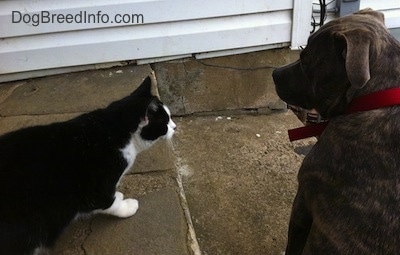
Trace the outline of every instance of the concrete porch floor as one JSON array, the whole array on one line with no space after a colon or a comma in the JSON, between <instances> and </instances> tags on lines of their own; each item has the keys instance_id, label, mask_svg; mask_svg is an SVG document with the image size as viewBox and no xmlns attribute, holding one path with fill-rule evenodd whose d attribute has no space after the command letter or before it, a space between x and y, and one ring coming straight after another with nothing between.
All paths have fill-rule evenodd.
<instances>
[{"instance_id":1,"label":"concrete porch floor","mask_svg":"<svg viewBox=\"0 0 400 255\"><path fill-rule=\"evenodd\" d=\"M74 222L68 227L51 254L59 255L149 255L156 254L165 255L264 254L279 255L284 251L291 204L297 188L296 174L304 155L316 140L310 139L293 144L288 141L286 130L302 125L293 113L282 110L271 81L271 69L244 72L233 69L229 70L207 66L192 60L140 66L129 66L59 75L23 81L0 84L0 134L23 127L66 120L83 113L102 107L129 94L152 69L156 72L161 99L171 108L178 127L172 146L165 142L161 142L139 155L131 171L125 176L119 189L127 196L139 199L139 211L129 219L121 219L100 215ZM277 50L206 60L210 63L231 66L284 65L297 56L286 50Z\"/></svg>"}]
</instances>

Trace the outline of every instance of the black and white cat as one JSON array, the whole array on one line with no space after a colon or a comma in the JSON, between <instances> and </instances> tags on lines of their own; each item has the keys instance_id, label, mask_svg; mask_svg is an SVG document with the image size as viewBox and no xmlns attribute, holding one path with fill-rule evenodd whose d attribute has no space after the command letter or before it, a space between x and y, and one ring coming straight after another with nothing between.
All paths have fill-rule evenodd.
<instances>
[{"instance_id":1,"label":"black and white cat","mask_svg":"<svg viewBox=\"0 0 400 255\"><path fill-rule=\"evenodd\" d=\"M148 76L139 87L129 96L110 104L107 108L94 111L64 122L26 128L0 136L0 254L15 255L31 255L44 248L52 247L63 230L77 215L91 213L104 213L124 218L132 216L138 210L138 201L134 199L124 199L123 194L116 190L121 177L130 169L138 153L148 148L161 138L171 139L177 126L171 119L169 110L156 96L151 95L151 80Z\"/></svg>"}]
</instances>

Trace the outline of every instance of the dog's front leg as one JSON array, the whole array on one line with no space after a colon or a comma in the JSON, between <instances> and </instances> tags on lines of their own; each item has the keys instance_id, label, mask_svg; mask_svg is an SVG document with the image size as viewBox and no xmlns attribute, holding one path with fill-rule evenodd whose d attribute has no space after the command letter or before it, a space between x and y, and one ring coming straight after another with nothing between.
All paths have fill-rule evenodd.
<instances>
[{"instance_id":1,"label":"dog's front leg","mask_svg":"<svg viewBox=\"0 0 400 255\"><path fill-rule=\"evenodd\" d=\"M312 217L307 208L306 207L303 195L299 191L294 201L289 226L288 237L288 241L286 249L286 255L301 255L306 244L308 236L312 223Z\"/></svg>"}]
</instances>

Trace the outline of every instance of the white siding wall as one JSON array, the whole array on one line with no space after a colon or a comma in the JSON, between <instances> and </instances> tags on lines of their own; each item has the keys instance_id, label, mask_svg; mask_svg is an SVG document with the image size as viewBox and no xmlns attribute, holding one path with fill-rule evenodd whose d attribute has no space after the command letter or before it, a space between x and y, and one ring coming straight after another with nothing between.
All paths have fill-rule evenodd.
<instances>
[{"instance_id":1,"label":"white siding wall","mask_svg":"<svg viewBox=\"0 0 400 255\"><path fill-rule=\"evenodd\" d=\"M385 16L385 22L386 26L390 29L400 29L400 0L360 0L360 9L369 8L383 12ZM314 10L319 11L319 5L318 7L319 0L313 0L313 6ZM326 1L327 3L329 2L328 9L333 9L336 5L336 1ZM329 13L327 19L325 23L337 17L334 13ZM319 18L319 13L313 13L318 22Z\"/></svg>"},{"instance_id":2,"label":"white siding wall","mask_svg":"<svg viewBox=\"0 0 400 255\"><path fill-rule=\"evenodd\" d=\"M263 48L281 47L287 45L304 45L308 36L311 12L311 0L302 1L286 0L154 0L82 0L57 1L49 0L37 0L35 1L0 1L0 81L10 79L10 75L39 70L68 67L129 60L135 60L141 63L156 61L168 58L177 58L194 54L220 51L232 53L246 49L255 50ZM37 25L20 23L12 24L12 14L13 10L30 15L44 11L54 14L75 15L81 12L107 14L111 19L118 14L142 14L144 23L124 25L114 23L100 24L65 23L60 24L52 23Z\"/></svg>"},{"instance_id":3,"label":"white siding wall","mask_svg":"<svg viewBox=\"0 0 400 255\"><path fill-rule=\"evenodd\" d=\"M371 8L375 10L378 10L383 12L385 16L385 22L386 26L390 29L396 29L400 28L400 0L378 0L380 1L374 0L361 0L360 5L360 9L367 8L367 7Z\"/></svg>"},{"instance_id":4,"label":"white siding wall","mask_svg":"<svg viewBox=\"0 0 400 255\"><path fill-rule=\"evenodd\" d=\"M288 46L297 47L305 44L311 28L310 21L312 0L201 0L72 0L66 1L37 0L33 1L0 1L0 81L31 77L72 70L94 68L96 64L132 60L140 64L195 55L201 58ZM142 14L144 24L90 23L49 23L36 26L22 23L12 24L12 14L13 10L32 15L44 11L54 14L75 15L81 12L96 14L100 11L112 18L118 14ZM400 29L400 0L361 0L360 8L370 7L384 12L387 26L399 35ZM328 19L334 18L331 14Z\"/></svg>"}]
</instances>

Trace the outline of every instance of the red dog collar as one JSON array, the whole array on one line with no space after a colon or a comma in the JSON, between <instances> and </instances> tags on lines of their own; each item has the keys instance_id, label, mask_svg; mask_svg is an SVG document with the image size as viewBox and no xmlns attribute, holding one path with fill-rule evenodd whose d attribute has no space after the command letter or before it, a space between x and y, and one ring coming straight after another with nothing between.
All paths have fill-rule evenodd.
<instances>
[{"instance_id":1,"label":"red dog collar","mask_svg":"<svg viewBox=\"0 0 400 255\"><path fill-rule=\"evenodd\" d=\"M345 113L345 114L349 114L362 111L366 111L400 104L400 88L393 88L388 90L380 91L376 92L359 97L352 100L349 105ZM320 136L328 124L328 122L319 123L310 125L294 129L288 130L289 138L290 141L298 140L314 136Z\"/></svg>"}]
</instances>

